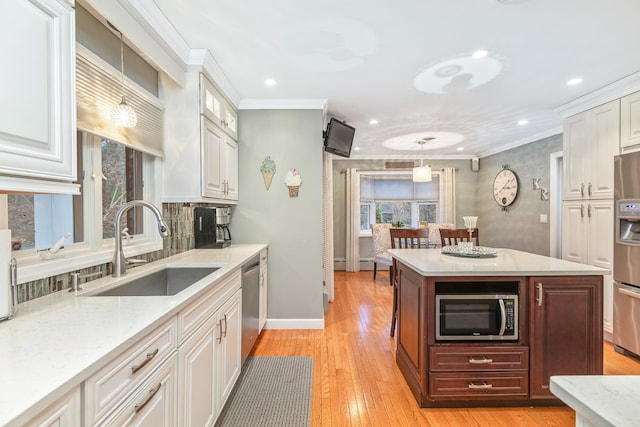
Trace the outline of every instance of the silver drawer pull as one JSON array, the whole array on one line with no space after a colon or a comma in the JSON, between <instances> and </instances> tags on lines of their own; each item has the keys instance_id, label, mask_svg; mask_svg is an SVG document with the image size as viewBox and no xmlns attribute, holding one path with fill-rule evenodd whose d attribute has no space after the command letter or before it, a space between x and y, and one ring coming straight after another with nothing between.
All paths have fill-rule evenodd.
<instances>
[{"instance_id":1,"label":"silver drawer pull","mask_svg":"<svg viewBox=\"0 0 640 427\"><path fill-rule=\"evenodd\" d=\"M483 356L483 357L484 358L480 359L469 358L468 361L471 364L489 364L493 363L493 359L489 359Z\"/></svg>"},{"instance_id":2,"label":"silver drawer pull","mask_svg":"<svg viewBox=\"0 0 640 427\"><path fill-rule=\"evenodd\" d=\"M468 384L468 388L471 390L487 390L492 389L492 384L488 384L485 382L481 383L483 384L478 384L470 383Z\"/></svg>"},{"instance_id":3,"label":"silver drawer pull","mask_svg":"<svg viewBox=\"0 0 640 427\"><path fill-rule=\"evenodd\" d=\"M144 367L147 364L158 354L159 350L157 347L153 352L149 353L146 354L146 358L141 364L132 366L131 368L132 374L134 374Z\"/></svg>"},{"instance_id":4,"label":"silver drawer pull","mask_svg":"<svg viewBox=\"0 0 640 427\"><path fill-rule=\"evenodd\" d=\"M155 388L151 388L147 397L143 402L134 406L134 412L137 413L143 409L153 397L157 394L160 389L163 383L159 383Z\"/></svg>"}]
</instances>

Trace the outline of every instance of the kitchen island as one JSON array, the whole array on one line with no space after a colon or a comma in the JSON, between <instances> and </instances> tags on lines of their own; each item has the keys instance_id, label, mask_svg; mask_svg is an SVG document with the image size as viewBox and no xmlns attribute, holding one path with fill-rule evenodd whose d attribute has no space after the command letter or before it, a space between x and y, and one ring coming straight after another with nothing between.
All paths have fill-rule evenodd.
<instances>
[{"instance_id":1,"label":"kitchen island","mask_svg":"<svg viewBox=\"0 0 640 427\"><path fill-rule=\"evenodd\" d=\"M460 257L441 253L441 249L390 249L390 253L397 262L398 274L397 300L398 304L397 362L420 407L507 406L552 405L561 403L550 391L550 375L589 375L602 374L603 363L602 348L602 276L611 273L605 269L509 249L498 249L493 257ZM467 336L437 338L437 325L444 318L435 299L439 295L487 295L496 293L517 295L514 311L518 313L513 336L476 337L471 333Z\"/></svg>"}]
</instances>

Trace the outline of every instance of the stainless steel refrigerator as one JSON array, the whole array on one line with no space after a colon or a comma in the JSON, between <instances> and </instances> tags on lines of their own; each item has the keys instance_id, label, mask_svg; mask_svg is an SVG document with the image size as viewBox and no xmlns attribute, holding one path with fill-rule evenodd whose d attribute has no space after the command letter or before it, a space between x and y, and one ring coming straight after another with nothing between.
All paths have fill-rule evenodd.
<instances>
[{"instance_id":1,"label":"stainless steel refrigerator","mask_svg":"<svg viewBox=\"0 0 640 427\"><path fill-rule=\"evenodd\" d=\"M616 350L622 353L631 353L636 356L640 355L640 152L616 156L614 160L614 206L615 210L614 259L613 279L614 279L613 337Z\"/></svg>"}]
</instances>

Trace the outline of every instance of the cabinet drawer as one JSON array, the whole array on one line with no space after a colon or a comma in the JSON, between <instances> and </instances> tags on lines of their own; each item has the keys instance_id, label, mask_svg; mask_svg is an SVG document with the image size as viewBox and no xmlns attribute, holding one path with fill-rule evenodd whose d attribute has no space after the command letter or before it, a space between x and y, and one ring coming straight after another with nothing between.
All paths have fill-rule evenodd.
<instances>
[{"instance_id":1,"label":"cabinet drawer","mask_svg":"<svg viewBox=\"0 0 640 427\"><path fill-rule=\"evenodd\" d=\"M431 398L448 398L452 399L477 397L481 399L502 398L508 397L510 400L517 399L528 399L528 372L514 372L512 373L443 373L431 374L429 378L429 384Z\"/></svg>"},{"instance_id":2,"label":"cabinet drawer","mask_svg":"<svg viewBox=\"0 0 640 427\"><path fill-rule=\"evenodd\" d=\"M117 405L177 348L176 327L176 321L174 317L122 353L95 374L85 381L86 420L88 425L93 425L109 413Z\"/></svg>"},{"instance_id":3,"label":"cabinet drawer","mask_svg":"<svg viewBox=\"0 0 640 427\"><path fill-rule=\"evenodd\" d=\"M527 370L529 365L529 348L524 346L498 347L478 346L466 346L464 347L430 347L430 359L429 363L431 372L448 371L494 371Z\"/></svg>"},{"instance_id":4,"label":"cabinet drawer","mask_svg":"<svg viewBox=\"0 0 640 427\"><path fill-rule=\"evenodd\" d=\"M111 426L115 427L128 426L170 427L178 425L176 421L177 381L177 358L175 354L154 373L146 378L143 384L139 387L124 401L110 413L108 419L100 423L100 426Z\"/></svg>"},{"instance_id":5,"label":"cabinet drawer","mask_svg":"<svg viewBox=\"0 0 640 427\"><path fill-rule=\"evenodd\" d=\"M234 294L236 290L241 288L241 277L240 268L217 284L202 297L178 313L178 342L182 342L186 338L205 322L221 304Z\"/></svg>"}]
</instances>

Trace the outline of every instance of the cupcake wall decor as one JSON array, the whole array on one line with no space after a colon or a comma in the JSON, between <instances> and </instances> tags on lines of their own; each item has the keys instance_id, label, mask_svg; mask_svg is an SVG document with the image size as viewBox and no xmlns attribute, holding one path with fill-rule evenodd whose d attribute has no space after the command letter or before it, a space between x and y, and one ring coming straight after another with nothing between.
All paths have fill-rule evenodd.
<instances>
[{"instance_id":1,"label":"cupcake wall decor","mask_svg":"<svg viewBox=\"0 0 640 427\"><path fill-rule=\"evenodd\" d=\"M287 174L285 181L289 191L289 197L298 197L299 189L302 181L300 176L298 172L295 168L292 168Z\"/></svg>"}]
</instances>

